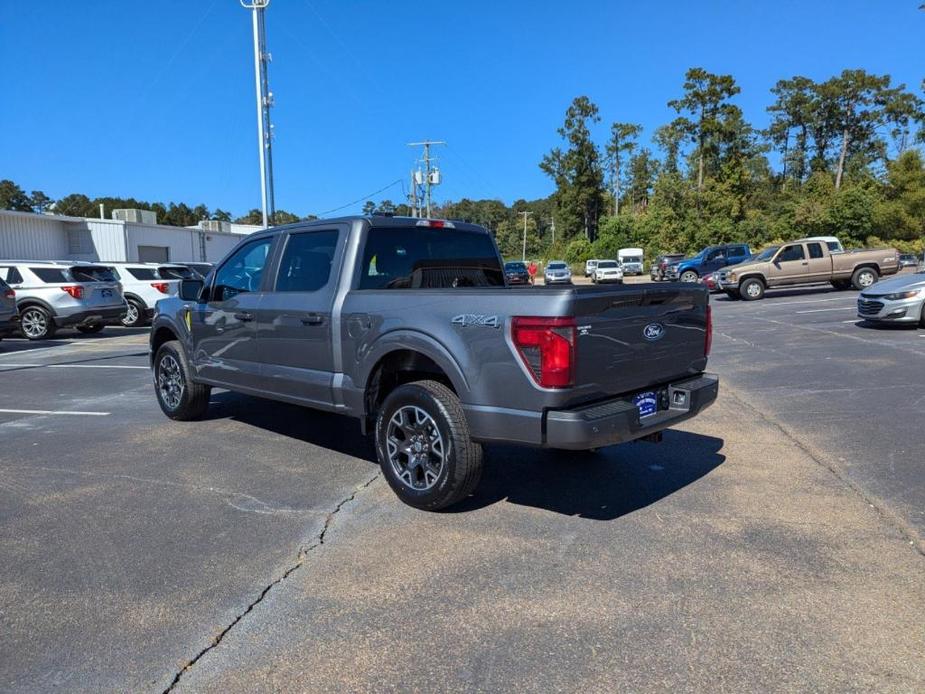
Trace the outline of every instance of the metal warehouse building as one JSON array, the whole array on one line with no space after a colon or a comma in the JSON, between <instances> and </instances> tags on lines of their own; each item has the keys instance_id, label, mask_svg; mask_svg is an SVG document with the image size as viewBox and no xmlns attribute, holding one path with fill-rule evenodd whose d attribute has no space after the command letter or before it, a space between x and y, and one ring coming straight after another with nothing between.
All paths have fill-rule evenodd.
<instances>
[{"instance_id":1,"label":"metal warehouse building","mask_svg":"<svg viewBox=\"0 0 925 694\"><path fill-rule=\"evenodd\" d=\"M150 262L217 262L241 240L242 236L260 227L213 222L204 222L204 228L188 228L121 220L113 220L38 214L24 212L0 211L0 259L49 260L64 260Z\"/></svg>"}]
</instances>

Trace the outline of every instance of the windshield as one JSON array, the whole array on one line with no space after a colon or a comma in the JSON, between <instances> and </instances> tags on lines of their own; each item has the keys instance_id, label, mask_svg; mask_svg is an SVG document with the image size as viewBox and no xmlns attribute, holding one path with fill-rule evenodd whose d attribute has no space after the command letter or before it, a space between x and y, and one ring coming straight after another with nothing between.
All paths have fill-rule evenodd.
<instances>
[{"instance_id":1,"label":"windshield","mask_svg":"<svg viewBox=\"0 0 925 694\"><path fill-rule=\"evenodd\" d=\"M513 272L522 272L527 270L525 263L521 262L509 262L504 265L506 271Z\"/></svg>"},{"instance_id":2,"label":"windshield","mask_svg":"<svg viewBox=\"0 0 925 694\"><path fill-rule=\"evenodd\" d=\"M775 255L775 253L779 250L780 246L772 246L762 251L758 254L750 258L750 260L755 261L761 261L768 260Z\"/></svg>"},{"instance_id":3,"label":"windshield","mask_svg":"<svg viewBox=\"0 0 925 694\"><path fill-rule=\"evenodd\" d=\"M612 260L605 261L601 261L596 265L600 269L615 268L619 267L618 266L617 262Z\"/></svg>"},{"instance_id":4,"label":"windshield","mask_svg":"<svg viewBox=\"0 0 925 694\"><path fill-rule=\"evenodd\" d=\"M566 269L566 264L563 262L552 262L548 264L547 269L552 270L562 270ZM600 267L600 263L598 263L598 267Z\"/></svg>"},{"instance_id":5,"label":"windshield","mask_svg":"<svg viewBox=\"0 0 925 694\"><path fill-rule=\"evenodd\" d=\"M627 256L622 259L622 262L627 263L640 263L642 259L638 256Z\"/></svg>"}]
</instances>

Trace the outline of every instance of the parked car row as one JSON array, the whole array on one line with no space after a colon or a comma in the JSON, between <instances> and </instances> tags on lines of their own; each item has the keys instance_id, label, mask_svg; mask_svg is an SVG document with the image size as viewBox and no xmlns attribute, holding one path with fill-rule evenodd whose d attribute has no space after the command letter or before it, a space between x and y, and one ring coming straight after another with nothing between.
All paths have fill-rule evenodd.
<instances>
[{"instance_id":1,"label":"parked car row","mask_svg":"<svg viewBox=\"0 0 925 694\"><path fill-rule=\"evenodd\" d=\"M122 263L69 261L0 260L0 302L0 337L17 331L31 341L52 338L58 329L72 327L83 333L97 333L107 325L142 326L151 319L157 300L176 294L179 279L202 278L201 272L185 264Z\"/></svg>"}]
</instances>

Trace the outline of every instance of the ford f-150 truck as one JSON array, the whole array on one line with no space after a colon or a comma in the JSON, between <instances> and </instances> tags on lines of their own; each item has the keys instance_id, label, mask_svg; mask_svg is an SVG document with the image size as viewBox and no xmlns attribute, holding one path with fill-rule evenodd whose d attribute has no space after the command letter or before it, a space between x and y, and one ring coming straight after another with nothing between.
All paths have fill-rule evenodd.
<instances>
[{"instance_id":1,"label":"ford f-150 truck","mask_svg":"<svg viewBox=\"0 0 925 694\"><path fill-rule=\"evenodd\" d=\"M732 299L758 300L764 297L767 288L829 282L837 289L853 288L860 290L867 289L882 276L896 274L899 268L898 251L892 248L832 253L828 244L816 238L809 238L766 249L746 262L718 271L719 287Z\"/></svg>"},{"instance_id":2,"label":"ford f-150 truck","mask_svg":"<svg viewBox=\"0 0 925 694\"><path fill-rule=\"evenodd\" d=\"M163 413L176 420L196 419L206 412L212 386L358 417L363 431L372 433L383 474L400 499L418 508L439 509L470 495L479 481L482 465L482 442L500 442L583 451L639 438L655 439L660 431L697 414L717 398L718 377L704 373L712 337L707 291L696 285L539 288L515 289L506 285L503 264L491 234L482 227L458 222L375 216L342 218L278 227L248 235L204 280L182 280L178 297L158 301L150 341L156 396Z\"/></svg>"}]
</instances>

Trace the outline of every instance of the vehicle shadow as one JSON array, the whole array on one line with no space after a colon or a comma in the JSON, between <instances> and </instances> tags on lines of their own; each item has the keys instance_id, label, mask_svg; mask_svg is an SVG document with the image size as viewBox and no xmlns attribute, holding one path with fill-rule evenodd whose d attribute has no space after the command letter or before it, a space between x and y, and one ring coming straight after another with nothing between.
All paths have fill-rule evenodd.
<instances>
[{"instance_id":1,"label":"vehicle shadow","mask_svg":"<svg viewBox=\"0 0 925 694\"><path fill-rule=\"evenodd\" d=\"M369 437L362 436L359 421L353 418L300 406L249 396L228 391L219 391L212 394L206 420L231 419L284 436L364 460L377 465L375 450Z\"/></svg>"},{"instance_id":2,"label":"vehicle shadow","mask_svg":"<svg viewBox=\"0 0 925 694\"><path fill-rule=\"evenodd\" d=\"M776 298L787 298L798 297L808 295L817 295L815 296L830 294L834 295L843 294L847 296L853 296L858 293L855 289L841 290L837 290L829 284L823 284L809 285L791 289L769 289L765 295L764 302ZM711 294L711 302L733 302L742 300L734 300L722 293Z\"/></svg>"},{"instance_id":3,"label":"vehicle shadow","mask_svg":"<svg viewBox=\"0 0 925 694\"><path fill-rule=\"evenodd\" d=\"M503 501L542 509L565 515L598 520L613 520L661 500L703 477L723 463L723 439L680 431L666 431L662 444L629 443L593 452L556 451L512 446L486 446L485 467L480 484L473 495L445 511L449 513L471 512ZM224 391L213 393L207 419L231 419L294 439L377 464L376 454L370 438L361 435L359 423L353 418Z\"/></svg>"},{"instance_id":4,"label":"vehicle shadow","mask_svg":"<svg viewBox=\"0 0 925 694\"><path fill-rule=\"evenodd\" d=\"M857 327L873 331L890 332L915 332L919 327L919 323L899 323L877 322L859 319L853 324Z\"/></svg>"},{"instance_id":5,"label":"vehicle shadow","mask_svg":"<svg viewBox=\"0 0 925 694\"><path fill-rule=\"evenodd\" d=\"M502 501L545 510L565 515L597 520L613 520L655 503L705 476L724 462L726 457L719 453L723 445L723 439L680 431L665 431L662 444L628 443L594 452L555 451L505 446L487 447L484 474L477 490L470 498L446 511L451 513L476 510Z\"/></svg>"}]
</instances>

